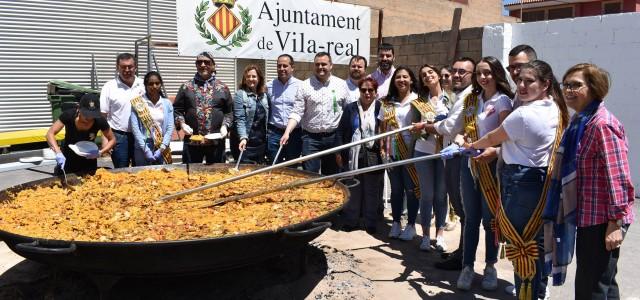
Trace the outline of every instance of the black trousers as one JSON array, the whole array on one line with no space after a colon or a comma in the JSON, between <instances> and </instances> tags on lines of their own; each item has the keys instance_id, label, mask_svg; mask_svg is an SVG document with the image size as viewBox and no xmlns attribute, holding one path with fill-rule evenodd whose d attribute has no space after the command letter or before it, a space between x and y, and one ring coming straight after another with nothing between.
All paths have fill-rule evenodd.
<instances>
[{"instance_id":1,"label":"black trousers","mask_svg":"<svg viewBox=\"0 0 640 300\"><path fill-rule=\"evenodd\" d=\"M461 163L461 157L455 157L450 159L445 162L444 173L445 171L445 181L448 198L456 214L460 217L461 230L458 248L461 250L463 242L463 236L465 221L465 216L463 207L462 202L462 198L460 190L460 183L461 179L460 175Z\"/></svg>"},{"instance_id":2,"label":"black trousers","mask_svg":"<svg viewBox=\"0 0 640 300\"><path fill-rule=\"evenodd\" d=\"M580 300L594 300L605 299L609 300L620 299L619 289L615 277L617 273L617 264L620 253L620 248L610 251L606 251L605 238L607 223L586 227L578 227L576 241L576 258L575 299ZM628 228L627 224L624 228Z\"/></svg>"}]
</instances>

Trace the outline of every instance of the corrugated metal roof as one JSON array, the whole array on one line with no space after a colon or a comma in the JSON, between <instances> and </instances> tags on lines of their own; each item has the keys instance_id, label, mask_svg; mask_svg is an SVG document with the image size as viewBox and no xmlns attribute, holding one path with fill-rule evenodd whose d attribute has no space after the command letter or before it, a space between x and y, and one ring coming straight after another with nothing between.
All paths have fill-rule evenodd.
<instances>
[{"instance_id":1,"label":"corrugated metal roof","mask_svg":"<svg viewBox=\"0 0 640 300\"><path fill-rule=\"evenodd\" d=\"M49 80L58 79L85 86L90 88L91 54L95 57L99 88L115 76L115 58L118 53L134 51L134 41L147 35L147 14L146 1L134 0L115 0L109 1L87 0L16 0L12 1L0 1L0 86L0 132L50 126L51 122L50 105L46 96L46 85ZM192 78L195 73L194 57L179 57L175 47L157 47L154 52L169 95L174 95L182 82ZM152 34L153 41L177 42L177 32L175 10L176 0L151 0ZM235 87L235 61L231 59L216 59L218 76L233 91ZM139 73L142 77L146 72L146 47L140 47Z\"/></svg>"},{"instance_id":2,"label":"corrugated metal roof","mask_svg":"<svg viewBox=\"0 0 640 300\"><path fill-rule=\"evenodd\" d=\"M549 1L550 0L517 0L519 1L515 1L505 4L505 6L511 6L525 4L537 3Z\"/></svg>"}]
</instances>

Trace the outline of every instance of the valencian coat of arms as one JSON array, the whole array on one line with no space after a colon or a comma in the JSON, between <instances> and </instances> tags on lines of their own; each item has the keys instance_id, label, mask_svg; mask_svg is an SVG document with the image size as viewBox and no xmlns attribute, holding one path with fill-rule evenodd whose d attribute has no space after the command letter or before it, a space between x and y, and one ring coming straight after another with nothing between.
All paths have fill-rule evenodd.
<instances>
[{"instance_id":1,"label":"valencian coat of arms","mask_svg":"<svg viewBox=\"0 0 640 300\"><path fill-rule=\"evenodd\" d=\"M205 39L208 45L217 46L216 50L223 50L231 51L233 47L241 47L243 43L248 41L252 30L250 26L252 17L248 9L238 5L236 10L239 15L239 18L234 12L234 8L236 0L203 0L196 8L195 17L195 25L201 37ZM216 8L213 13L209 13L209 2L211 1ZM214 29L210 31L209 27Z\"/></svg>"}]
</instances>

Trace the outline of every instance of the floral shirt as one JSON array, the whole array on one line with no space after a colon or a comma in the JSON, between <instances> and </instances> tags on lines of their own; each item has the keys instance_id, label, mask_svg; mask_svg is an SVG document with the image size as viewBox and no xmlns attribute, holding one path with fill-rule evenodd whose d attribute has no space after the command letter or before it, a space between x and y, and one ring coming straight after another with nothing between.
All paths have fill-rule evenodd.
<instances>
[{"instance_id":1,"label":"floral shirt","mask_svg":"<svg viewBox=\"0 0 640 300\"><path fill-rule=\"evenodd\" d=\"M210 133L219 132L221 126L224 125L230 128L233 118L233 101L228 87L223 83L213 77L205 81L196 76L195 78L187 82L179 89L174 106L177 124L183 121L188 125L193 128L195 134L205 135Z\"/></svg>"}]
</instances>

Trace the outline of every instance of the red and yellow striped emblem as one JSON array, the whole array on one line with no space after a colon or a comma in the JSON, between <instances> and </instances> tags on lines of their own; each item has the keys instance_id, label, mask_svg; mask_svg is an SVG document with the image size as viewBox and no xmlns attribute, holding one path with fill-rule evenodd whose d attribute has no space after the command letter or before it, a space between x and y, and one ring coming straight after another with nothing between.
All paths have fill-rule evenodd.
<instances>
[{"instance_id":1,"label":"red and yellow striped emblem","mask_svg":"<svg viewBox=\"0 0 640 300\"><path fill-rule=\"evenodd\" d=\"M240 20L234 15L232 11L228 9L226 5L221 5L216 11L208 20L208 21L217 31L222 37L226 40L231 33L241 25Z\"/></svg>"}]
</instances>

